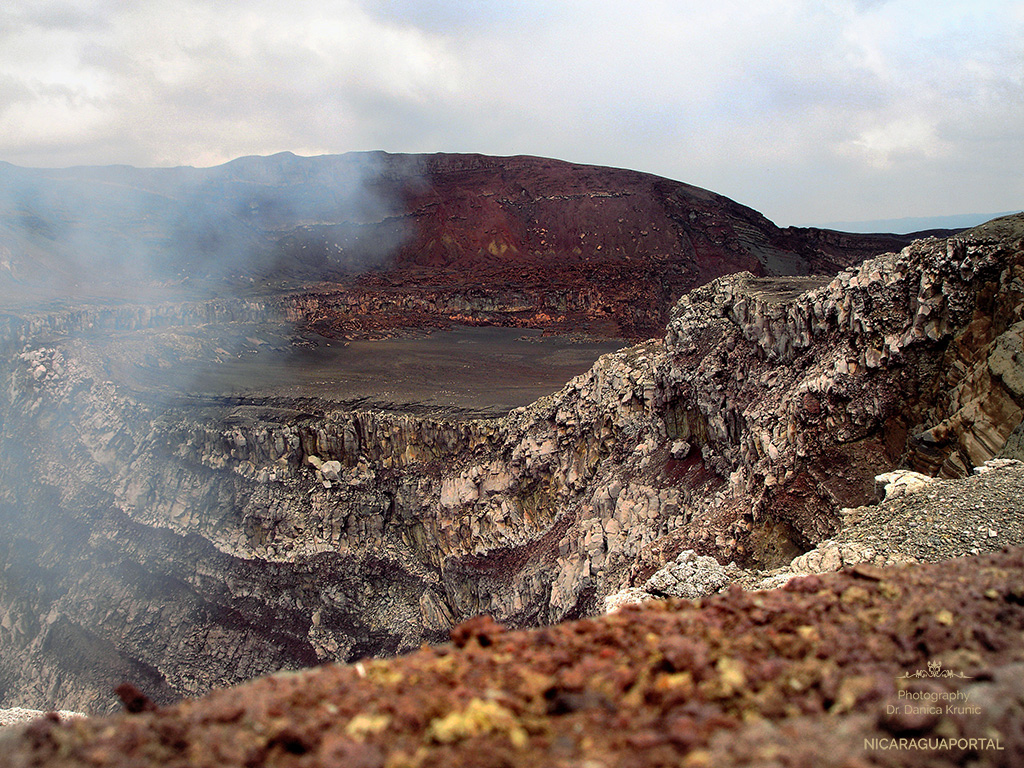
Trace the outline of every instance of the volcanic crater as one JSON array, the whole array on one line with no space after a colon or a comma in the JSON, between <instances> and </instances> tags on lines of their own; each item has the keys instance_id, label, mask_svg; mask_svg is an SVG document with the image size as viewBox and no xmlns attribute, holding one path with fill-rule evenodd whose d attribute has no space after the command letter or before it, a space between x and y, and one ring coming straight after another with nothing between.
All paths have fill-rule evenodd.
<instances>
[{"instance_id":1,"label":"volcanic crater","mask_svg":"<svg viewBox=\"0 0 1024 768\"><path fill-rule=\"evenodd\" d=\"M213 169L81 168L49 171L1 165L0 225L4 396L0 474L0 704L108 711L118 706L112 690L127 678L160 704L277 670L400 652L445 639L459 621L487 612L516 628L593 614L603 597L688 547L749 560L762 530L790 531L778 547L809 547L833 532L839 502L863 500L864 477L849 480L847 496L788 456L796 449L742 407L758 392L782 396L804 362L773 375L765 362L845 333L826 319L807 321L804 300L870 257L902 249L912 238L777 227L757 213L712 192L647 174L527 157L364 153L343 156L244 158ZM851 452L869 471L894 457L868 451L890 423L891 398L857 416ZM848 353L863 374L875 360L875 332L866 320ZM945 344L967 316L960 310L935 342ZM821 422L841 410L819 391ZM703 504L740 493L732 515L728 499L705 516ZM689 309L703 301L699 331L688 327ZM777 519L751 519L776 499ZM757 482L777 496L744 497Z\"/></svg>"}]
</instances>

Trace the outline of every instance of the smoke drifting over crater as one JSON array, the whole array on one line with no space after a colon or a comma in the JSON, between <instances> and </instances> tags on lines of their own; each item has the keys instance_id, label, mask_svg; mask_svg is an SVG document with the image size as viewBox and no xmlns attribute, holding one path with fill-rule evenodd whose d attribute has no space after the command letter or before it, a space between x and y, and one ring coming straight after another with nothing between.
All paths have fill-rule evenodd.
<instances>
[{"instance_id":1,"label":"smoke drifting over crater","mask_svg":"<svg viewBox=\"0 0 1024 768\"><path fill-rule=\"evenodd\" d=\"M3 292L7 300L107 297L115 296L134 300L167 297L200 299L275 278L308 280L343 276L386 266L410 233L402 218L406 196L417 183L416 159L389 160L388 167L401 163L400 175L388 177L381 153L364 153L326 158L302 158L286 153L269 158L243 158L215 168L136 169L120 166L41 170L0 164L0 251L3 255L1 276L12 288Z\"/></svg>"},{"instance_id":2,"label":"smoke drifting over crater","mask_svg":"<svg viewBox=\"0 0 1024 768\"><path fill-rule=\"evenodd\" d=\"M309 590L311 564L280 570L272 618L261 607L262 579L227 547L196 539L193 515L205 509L217 528L251 503L268 513L267 521L245 523L246 536L258 541L282 514L267 507L268 484L300 471L305 454L297 437L282 438L274 473L230 472L221 486L215 454L223 449L238 456L245 442L238 427L309 418L321 405L279 404L259 389L269 371L304 394L318 390L316 345L331 342L303 330L303 315L284 299L299 287L388 267L410 233L403 196L418 184L415 160L369 153L330 158L243 158L216 168L135 169L123 166L40 170L0 164L0 369L7 393L0 418L0 702L76 700L89 709L109 708L113 686L130 679L162 701L203 687L203 659L228 654L234 676L317 663L319 656L305 636L306 610L285 605ZM360 655L394 645L385 631L375 650L373 628L358 629ZM188 655L192 671L170 672L167 658ZM189 576L165 566L181 555L191 562ZM155 519L173 507L178 520L167 529ZM211 574L233 586L212 586ZM44 478L28 468L54 469Z\"/></svg>"}]
</instances>

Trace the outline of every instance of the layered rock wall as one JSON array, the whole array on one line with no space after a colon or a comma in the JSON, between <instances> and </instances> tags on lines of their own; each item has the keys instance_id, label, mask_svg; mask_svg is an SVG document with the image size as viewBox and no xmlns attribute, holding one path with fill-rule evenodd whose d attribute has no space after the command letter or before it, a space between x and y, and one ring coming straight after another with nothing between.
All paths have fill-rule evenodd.
<instances>
[{"instance_id":1,"label":"layered rock wall","mask_svg":"<svg viewBox=\"0 0 1024 768\"><path fill-rule=\"evenodd\" d=\"M872 500L874 475L901 463L926 472L960 476L997 454L1022 417L1020 393L1015 390L1020 360L1016 355L1022 314L1020 217L1010 217L951 240L921 240L898 253L872 259L820 286L736 274L683 297L668 328L666 343L674 354L661 379L675 410L685 412L687 422L701 425L703 459L720 475L730 477L730 497L749 510L748 520L738 520L733 531L766 531L780 521L802 546L828 535L838 524L837 510Z\"/></svg>"},{"instance_id":2,"label":"layered rock wall","mask_svg":"<svg viewBox=\"0 0 1024 768\"><path fill-rule=\"evenodd\" d=\"M444 637L454 622L485 611L511 625L546 623L595 611L606 594L641 583L685 548L754 565L784 562L837 532L842 508L871 500L875 475L902 463L957 471L957 457L986 457L1020 421L1021 224L1018 218L947 241L924 241L834 277L765 279L743 274L721 278L679 300L664 338L607 355L557 393L499 419L448 419L342 408L330 402L253 400L228 404L156 403L106 380L65 342L34 343L31 338L4 363L2 484L4 567L0 582L0 691L7 704L103 709L112 705L109 689L126 677L162 701L274 669L404 650Z\"/></svg>"},{"instance_id":3,"label":"layered rock wall","mask_svg":"<svg viewBox=\"0 0 1024 768\"><path fill-rule=\"evenodd\" d=\"M499 420L426 419L391 413L263 403L220 408L149 403L105 380L57 346L32 347L15 356L5 372L3 492L6 567L0 592L3 696L10 702L75 701L83 710L111 706L110 691L120 677L132 678L158 698L190 694L276 668L399 651L442 638L455 621L488 611L511 623L533 624L585 612L606 583L618 585L633 554L679 521L681 491L649 482L624 482L613 473L614 455L646 455L653 444L644 438L654 422L651 365L661 345L653 344L606 358L559 394Z\"/></svg>"}]
</instances>

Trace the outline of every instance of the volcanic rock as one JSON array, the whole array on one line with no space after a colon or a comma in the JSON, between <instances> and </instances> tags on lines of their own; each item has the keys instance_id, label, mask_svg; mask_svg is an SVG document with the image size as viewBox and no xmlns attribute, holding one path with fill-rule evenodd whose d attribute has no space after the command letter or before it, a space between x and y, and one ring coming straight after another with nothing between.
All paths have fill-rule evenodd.
<instances>
[{"instance_id":1,"label":"volcanic rock","mask_svg":"<svg viewBox=\"0 0 1024 768\"><path fill-rule=\"evenodd\" d=\"M0 761L5 766L221 766L452 766L621 765L626 766L855 765L876 763L899 766L1015 766L1023 759L1024 661L1018 639L1024 623L1024 550L1014 549L973 559L882 570L867 578L855 571L793 580L784 590L750 593L737 589L696 602L657 602L602 617L526 632L498 632L490 620L474 621L462 643L421 649L402 658L277 675L152 712L63 722L55 715L4 736Z\"/></svg>"},{"instance_id":2,"label":"volcanic rock","mask_svg":"<svg viewBox=\"0 0 1024 768\"><path fill-rule=\"evenodd\" d=\"M195 301L228 292L283 313L289 321L335 336L388 335L394 328L432 326L453 322L538 327L637 339L661 334L673 302L686 290L722 275L746 269L756 275L830 273L911 241L908 236L848 234L815 229L779 228L754 211L706 190L647 174L532 157L497 158L478 155L396 155L376 152L305 158L286 153L266 158L243 158L215 168L138 169L126 168L26 169L0 163L0 245L11 255L0 281L8 300L18 303L58 298L49 286L69 286L74 301L151 296L153 300Z\"/></svg>"},{"instance_id":3,"label":"volcanic rock","mask_svg":"<svg viewBox=\"0 0 1024 768\"><path fill-rule=\"evenodd\" d=\"M874 477L901 465L928 475L963 476L997 454L1021 419L1021 399L990 373L989 360L1018 321L1024 305L1015 275L1020 268L1022 219L1010 216L956 239L919 241L899 253L876 258L819 285L741 275L723 278L682 297L669 325L665 344L672 358L661 370L670 438L698 436L705 465L730 482L725 492L693 517L706 519L717 546L762 562L786 561L802 549L832 536L841 527L840 510L873 501ZM709 524L715 518L732 521L726 530Z\"/></svg>"},{"instance_id":4,"label":"volcanic rock","mask_svg":"<svg viewBox=\"0 0 1024 768\"><path fill-rule=\"evenodd\" d=\"M697 555L693 550L684 550L671 562L661 568L646 580L640 588L631 587L605 597L603 602L604 612L612 612L628 604L669 597L695 599L718 592L740 575L740 570L733 563L723 567L714 557Z\"/></svg>"},{"instance_id":5,"label":"volcanic rock","mask_svg":"<svg viewBox=\"0 0 1024 768\"><path fill-rule=\"evenodd\" d=\"M715 279L679 298L664 336L605 355L558 391L496 418L392 403L389 407L310 394L220 395L167 386L200 359L216 366L290 347L281 317L330 330L369 328L300 292L136 305L114 301L3 316L0 489L0 704L104 712L118 706L110 691L125 680L159 705L279 670L390 655L446 640L454 625L485 612L509 628L550 624L596 613L606 595L641 584L685 550L758 569L780 565L841 532L843 510L872 501L875 475L900 467L957 476L995 456L1020 420L1012 337L1020 316L1021 221L1012 218L945 240L926 240L828 276L764 277L781 247L740 225L750 218L712 195L648 177L576 169L590 195L542 201L539 179L556 191L566 167L525 158L501 177L500 163L470 158L447 164L438 159L413 187L395 168L382 182L408 191L386 215L321 226L382 235L443 177L501 179L504 190L479 204L492 212L618 206L636 197L606 197L598 180L622 177L664 192L662 220L644 203L639 214L663 226L645 237L692 248L681 273L658 261L671 286L621 322L620 333L654 322L677 291L740 265L751 271ZM649 291L619 277L649 257L608 240L580 252L578 266L611 264L615 291ZM407 277L463 263L461 249L446 250L443 235L422 258L395 262ZM546 281L553 270L529 271L546 252L527 238L496 260ZM460 726L454 719L433 735L457 733L486 716L511 734L511 721L484 700ZM252 217L261 242L299 227L280 211ZM371 283L376 298L390 296L384 268L337 289L340 297ZM617 312L613 294L595 289L586 299L590 319ZM224 169L242 190L259 162ZM424 309L431 321L483 317L439 308ZM491 257L486 242L472 274L490 281ZM409 300L379 327L410 324ZM732 257L707 262L717 232ZM712 204L721 227L695 230ZM297 340L307 345L332 341L303 331ZM282 171L315 166L280 157ZM538 173L528 185L518 180L523 167ZM324 234L315 216L300 227ZM555 692L556 709L577 700ZM353 727L361 734L377 727L371 719ZM496 306L484 291L475 309Z\"/></svg>"},{"instance_id":6,"label":"volcanic rock","mask_svg":"<svg viewBox=\"0 0 1024 768\"><path fill-rule=\"evenodd\" d=\"M920 490L933 480L931 476L908 470L898 470L875 476L876 489L880 489L880 493L883 499L887 499L907 493L912 493Z\"/></svg>"}]
</instances>

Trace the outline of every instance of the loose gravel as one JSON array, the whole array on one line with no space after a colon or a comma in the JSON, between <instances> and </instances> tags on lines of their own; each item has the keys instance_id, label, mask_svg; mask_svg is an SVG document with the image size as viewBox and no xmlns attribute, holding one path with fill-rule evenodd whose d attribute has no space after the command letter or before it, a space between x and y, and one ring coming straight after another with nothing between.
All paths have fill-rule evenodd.
<instances>
[{"instance_id":1,"label":"loose gravel","mask_svg":"<svg viewBox=\"0 0 1024 768\"><path fill-rule=\"evenodd\" d=\"M450 645L425 647L401 657L271 676L164 708L138 707L138 713L86 719L71 726L45 720L0 742L0 764L8 768L54 768L186 766L196 768L335 766L446 768L504 768L546 766L617 766L633 768L720 766L902 766L906 768L1003 768L1024 765L1024 653L1019 640L1024 621L1024 550L1016 549L967 559L887 569L869 566L795 580L782 590L754 593L736 589L695 601L658 601L607 616L525 631L506 631L483 616L453 628ZM909 699L969 703L939 712L906 706ZM912 738L926 741L925 747L905 746Z\"/></svg>"},{"instance_id":2,"label":"loose gravel","mask_svg":"<svg viewBox=\"0 0 1024 768\"><path fill-rule=\"evenodd\" d=\"M1005 546L1024 546L1024 465L1018 464L995 469L963 479L933 481L917 491L878 504L850 510L843 530L836 538L836 542L863 544L879 552L907 555L922 561L931 562L1001 550Z\"/></svg>"}]
</instances>

